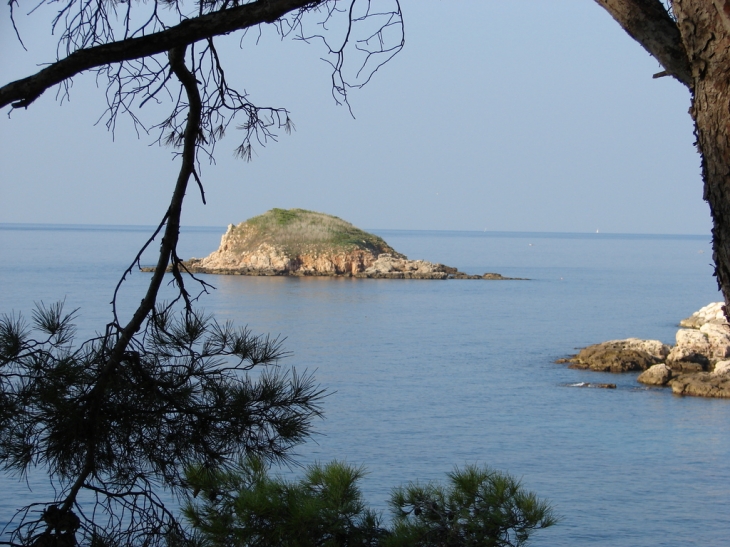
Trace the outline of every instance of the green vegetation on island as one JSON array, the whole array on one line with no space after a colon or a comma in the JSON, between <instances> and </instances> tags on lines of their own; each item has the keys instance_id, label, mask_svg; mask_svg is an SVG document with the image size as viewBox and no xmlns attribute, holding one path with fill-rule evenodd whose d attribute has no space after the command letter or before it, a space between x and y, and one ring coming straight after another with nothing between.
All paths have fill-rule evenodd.
<instances>
[{"instance_id":1,"label":"green vegetation on island","mask_svg":"<svg viewBox=\"0 0 730 547\"><path fill-rule=\"evenodd\" d=\"M253 252L262 244L277 245L290 255L296 255L317 250L336 250L348 251L359 249L370 251L376 255L388 253L396 257L403 257L378 236L364 231L335 216L303 209L286 209L274 208L261 215L249 219L229 229L230 234L236 243L229 251L238 252Z\"/></svg>"}]
</instances>

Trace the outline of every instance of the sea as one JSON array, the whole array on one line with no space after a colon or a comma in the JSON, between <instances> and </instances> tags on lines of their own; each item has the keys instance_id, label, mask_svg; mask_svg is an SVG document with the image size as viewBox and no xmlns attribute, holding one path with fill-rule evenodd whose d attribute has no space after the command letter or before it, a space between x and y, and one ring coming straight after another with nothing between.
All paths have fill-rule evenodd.
<instances>
[{"instance_id":1,"label":"sea","mask_svg":"<svg viewBox=\"0 0 730 547\"><path fill-rule=\"evenodd\" d=\"M221 320L280 337L290 355L280 364L312 373L329 395L324 402L325 419L315 423L316 435L295 450L301 465L338 459L368 469L361 485L367 502L389 519L387 501L393 487L411 482L443 481L453 468L478 463L518 476L524 487L550 502L562 519L556 526L533 535L533 546L727 546L730 509L730 401L673 396L669 389L641 387L633 373L619 375L572 370L554 361L592 343L635 336L673 343L680 319L720 298L713 274L710 236L583 233L538 233L376 230L392 247L409 256L454 266L470 274L493 272L528 280L391 280L220 276L202 276L216 289L202 295L198 305ZM151 232L151 227L0 224L0 247L5 265L0 271L0 312L30 315L35 303L64 301L67 310L78 308L79 337L101 331L112 316L110 302L117 282ZM50 494L43 473L31 473L25 480L11 474L0 475L0 522L7 522L17 508ZM225 227L187 227L182 230L179 253L183 258L205 256L217 248ZM150 275L136 271L123 283L119 299L122 318L128 317L140 299ZM577 387L584 382L617 384L617 390ZM154 253L146 253L141 264L153 264ZM295 467L281 472L294 477L302 471Z\"/></svg>"}]
</instances>

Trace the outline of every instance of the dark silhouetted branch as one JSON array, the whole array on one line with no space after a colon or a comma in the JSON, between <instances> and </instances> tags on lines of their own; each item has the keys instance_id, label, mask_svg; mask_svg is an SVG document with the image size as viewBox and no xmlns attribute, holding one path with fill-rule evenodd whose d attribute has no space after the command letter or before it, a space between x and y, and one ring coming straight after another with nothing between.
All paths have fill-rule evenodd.
<instances>
[{"instance_id":1,"label":"dark silhouetted branch","mask_svg":"<svg viewBox=\"0 0 730 547\"><path fill-rule=\"evenodd\" d=\"M143 36L108 43L75 51L63 59L51 64L34 75L8 84L0 88L0 108L11 104L14 108L27 107L48 89L85 71L111 64L147 57L189 45L205 39L226 34L265 23L274 23L286 14L298 9L314 8L326 0L258 0L252 3L184 20L171 28Z\"/></svg>"}]
</instances>

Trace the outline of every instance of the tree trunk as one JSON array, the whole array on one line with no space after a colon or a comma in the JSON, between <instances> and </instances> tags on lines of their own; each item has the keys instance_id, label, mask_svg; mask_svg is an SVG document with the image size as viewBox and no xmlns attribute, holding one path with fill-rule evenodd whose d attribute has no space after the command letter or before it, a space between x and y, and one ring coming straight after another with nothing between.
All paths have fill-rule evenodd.
<instances>
[{"instance_id":1,"label":"tree trunk","mask_svg":"<svg viewBox=\"0 0 730 547\"><path fill-rule=\"evenodd\" d=\"M693 94L690 112L694 120L698 148L701 153L705 200L709 203L713 222L713 257L715 264L715 274L726 303L726 316L730 307L730 31L730 0L673 0L673 8L691 69L691 87Z\"/></svg>"},{"instance_id":2,"label":"tree trunk","mask_svg":"<svg viewBox=\"0 0 730 547\"><path fill-rule=\"evenodd\" d=\"M713 257L715 264L715 274L726 304L725 313L730 321L730 0L670 0L675 21L670 15L661 0L594 0L603 8L637 41L664 66L665 72L657 75L670 75L688 87L692 95L691 115L695 124L696 143L701 156L704 187L704 199L709 203L713 224Z\"/></svg>"}]
</instances>

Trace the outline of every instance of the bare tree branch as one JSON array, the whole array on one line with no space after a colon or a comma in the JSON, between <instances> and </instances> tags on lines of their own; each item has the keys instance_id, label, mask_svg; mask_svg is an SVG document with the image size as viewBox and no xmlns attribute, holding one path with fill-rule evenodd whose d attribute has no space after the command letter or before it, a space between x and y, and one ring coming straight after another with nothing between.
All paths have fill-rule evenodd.
<instances>
[{"instance_id":1,"label":"bare tree branch","mask_svg":"<svg viewBox=\"0 0 730 547\"><path fill-rule=\"evenodd\" d=\"M15 108L27 107L49 88L85 71L111 64L143 58L158 54L216 36L228 34L235 31L252 27L264 23L273 23L293 10L314 8L326 0L258 0L251 3L184 20L171 28L143 36L121 40L77 50L33 75L10 83L0 88L0 108L11 105Z\"/></svg>"},{"instance_id":2,"label":"bare tree branch","mask_svg":"<svg viewBox=\"0 0 730 547\"><path fill-rule=\"evenodd\" d=\"M317 403L323 395L309 375L283 374L272 367L283 354L279 340L249 335L194 312L192 304L210 285L188 272L177 251L183 200L192 178L206 201L199 173L201 155L213 160L215 146L239 114L245 118L236 125L245 134L236 152L249 158L253 144L276 140L276 131L294 128L286 108L252 105L246 94L230 86L213 38L270 22L280 35L306 40L302 20L312 10L320 14L322 32L312 36L325 42L331 61L336 100L347 103L347 89L360 87L404 45L400 0L198 0L192 19L183 12L183 0L151 0L139 3L98 0L32 0L38 6L53 4L57 10L51 26L60 33L58 50L68 55L28 78L0 87L0 106L25 107L57 83L66 94L72 77L88 70L107 82L107 127L113 131L119 114L128 114L137 130L149 131L136 112L148 101L171 103L166 118L151 127L159 131L157 143L172 145L181 164L170 203L157 228L122 275L112 298L112 319L105 331L73 350L73 313L63 316L61 305L36 310L33 324L46 338L33 340L22 317L0 316L0 467L25 471L33 466L47 468L54 488L54 501L23 507L8 525L11 545L41 547L81 544L88 545L181 545L186 533L157 492L179 493L185 485L181 472L191 463L224 468L236 457L252 454L283 463L291 460L290 450L311 435L311 421L322 414ZM117 314L118 290L154 239L161 234L159 254L143 299L125 326ZM169 267L177 294L170 302L158 303L158 294ZM344 58L354 56L358 67L352 78L343 74ZM192 296L185 287L186 278L198 282L202 293ZM254 378L245 373L258 365L264 368ZM179 321L171 317L176 306L184 308ZM93 500L79 502L82 491ZM19 0L10 0L11 16ZM335 32L330 44L325 33ZM331 18L344 12L345 20Z\"/></svg>"},{"instance_id":3,"label":"bare tree branch","mask_svg":"<svg viewBox=\"0 0 730 547\"><path fill-rule=\"evenodd\" d=\"M616 20L627 33L644 47L666 69L667 73L691 89L692 85L692 79L689 61L683 45L678 27L660 0L594 0L602 7Z\"/></svg>"}]
</instances>

